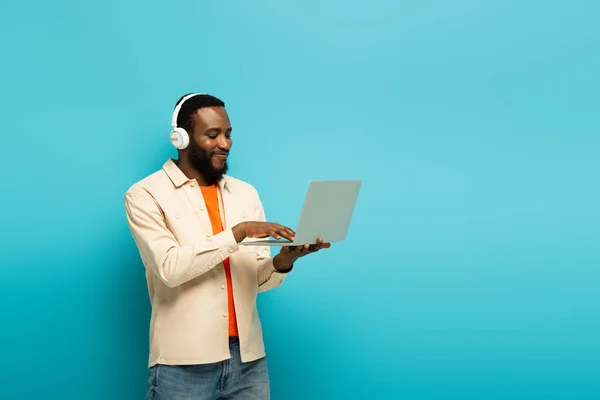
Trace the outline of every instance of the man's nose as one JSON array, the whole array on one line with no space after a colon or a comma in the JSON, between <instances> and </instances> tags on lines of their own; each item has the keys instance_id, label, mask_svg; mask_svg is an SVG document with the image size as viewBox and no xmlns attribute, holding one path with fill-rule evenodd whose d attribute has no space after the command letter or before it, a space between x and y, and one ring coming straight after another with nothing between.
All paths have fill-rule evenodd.
<instances>
[{"instance_id":1,"label":"man's nose","mask_svg":"<svg viewBox=\"0 0 600 400\"><path fill-rule=\"evenodd\" d=\"M225 136L221 136L220 135L218 144L219 148L228 150L231 146L231 142Z\"/></svg>"}]
</instances>

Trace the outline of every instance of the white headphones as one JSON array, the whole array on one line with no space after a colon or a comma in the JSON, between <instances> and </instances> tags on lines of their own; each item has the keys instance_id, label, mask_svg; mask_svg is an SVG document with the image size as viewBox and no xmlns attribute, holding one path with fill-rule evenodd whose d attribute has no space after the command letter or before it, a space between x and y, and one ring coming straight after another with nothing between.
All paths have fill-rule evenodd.
<instances>
[{"instance_id":1,"label":"white headphones","mask_svg":"<svg viewBox=\"0 0 600 400\"><path fill-rule=\"evenodd\" d=\"M170 140L173 146L180 150L186 149L189 144L189 135L185 129L177 126L178 115L183 105L186 101L192 97L200 95L205 95L205 93L194 93L186 96L180 101L175 108L173 113L172 120L172 130L170 134Z\"/></svg>"}]
</instances>

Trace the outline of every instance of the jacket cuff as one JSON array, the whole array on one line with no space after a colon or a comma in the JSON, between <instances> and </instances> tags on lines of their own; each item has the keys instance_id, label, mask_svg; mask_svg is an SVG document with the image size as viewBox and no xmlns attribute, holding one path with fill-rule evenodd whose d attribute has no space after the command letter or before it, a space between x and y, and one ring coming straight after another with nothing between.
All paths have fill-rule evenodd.
<instances>
[{"instance_id":1,"label":"jacket cuff","mask_svg":"<svg viewBox=\"0 0 600 400\"><path fill-rule=\"evenodd\" d=\"M220 249L224 259L228 257L239 250L239 245L236 240L233 234L232 229L227 229L214 236L212 240L215 246Z\"/></svg>"}]
</instances>

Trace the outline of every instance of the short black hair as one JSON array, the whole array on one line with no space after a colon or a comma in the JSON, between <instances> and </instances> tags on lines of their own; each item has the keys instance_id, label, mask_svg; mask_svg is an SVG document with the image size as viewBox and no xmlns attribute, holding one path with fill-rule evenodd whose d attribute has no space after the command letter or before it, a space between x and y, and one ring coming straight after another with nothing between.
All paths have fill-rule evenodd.
<instances>
[{"instance_id":1,"label":"short black hair","mask_svg":"<svg viewBox=\"0 0 600 400\"><path fill-rule=\"evenodd\" d=\"M193 121L192 116L198 109L206 107L225 107L225 103L217 97L206 94L199 94L190 98L184 103L179 112L177 119L177 126L182 128L189 132L193 132ZM180 97L175 106L176 107L183 99L183 98L192 93L188 93Z\"/></svg>"}]
</instances>

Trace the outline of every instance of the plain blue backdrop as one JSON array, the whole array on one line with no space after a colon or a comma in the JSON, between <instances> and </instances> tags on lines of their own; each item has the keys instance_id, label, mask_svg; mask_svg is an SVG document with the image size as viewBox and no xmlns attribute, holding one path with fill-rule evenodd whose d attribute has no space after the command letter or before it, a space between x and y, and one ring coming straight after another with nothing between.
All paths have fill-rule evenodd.
<instances>
[{"instance_id":1,"label":"plain blue backdrop","mask_svg":"<svg viewBox=\"0 0 600 400\"><path fill-rule=\"evenodd\" d=\"M57 2L4 0L0 4L0 85L1 161L0 396L4 399L141 399L145 395L149 306L143 268L125 222L122 196L131 184L160 168L165 159L176 155L168 140L171 112L178 97L190 91L209 92L225 100L235 130L230 173L257 186L269 219L295 226L308 182L313 179L363 179L363 185L347 241L302 261L282 287L259 296L275 399L600 399L600 211L600 4L596 1L348 1L224 2L141 0L90 2L67 0Z\"/></svg>"}]
</instances>

